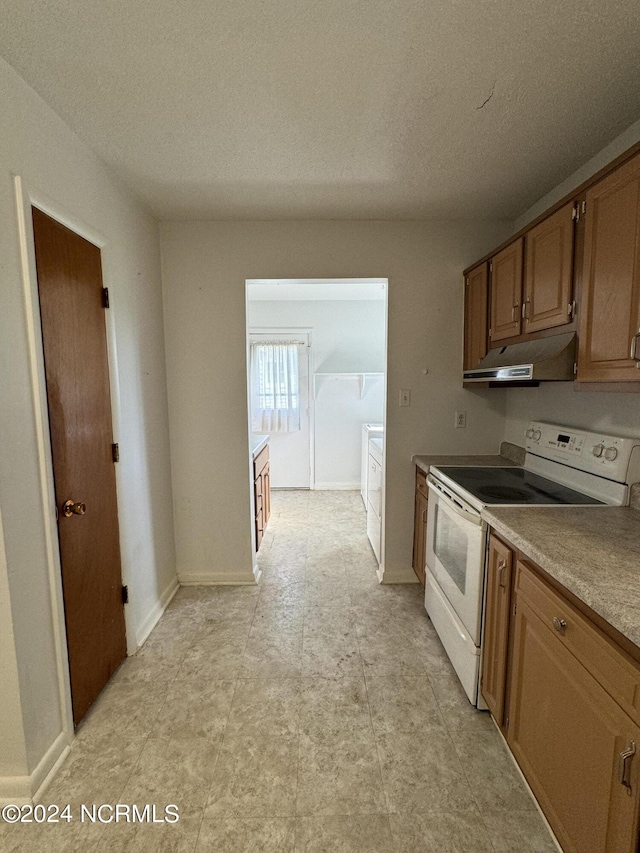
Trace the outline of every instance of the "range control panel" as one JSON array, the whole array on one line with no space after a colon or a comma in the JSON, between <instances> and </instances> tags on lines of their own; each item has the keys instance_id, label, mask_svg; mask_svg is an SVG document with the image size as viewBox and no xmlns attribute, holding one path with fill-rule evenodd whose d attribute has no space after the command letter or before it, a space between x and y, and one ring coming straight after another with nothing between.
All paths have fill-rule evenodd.
<instances>
[{"instance_id":1,"label":"range control panel","mask_svg":"<svg viewBox=\"0 0 640 853\"><path fill-rule=\"evenodd\" d=\"M596 474L618 482L631 484L640 480L640 438L634 439L576 430L570 427L542 422L531 422L526 432L526 450L540 457L561 462L577 469Z\"/></svg>"}]
</instances>

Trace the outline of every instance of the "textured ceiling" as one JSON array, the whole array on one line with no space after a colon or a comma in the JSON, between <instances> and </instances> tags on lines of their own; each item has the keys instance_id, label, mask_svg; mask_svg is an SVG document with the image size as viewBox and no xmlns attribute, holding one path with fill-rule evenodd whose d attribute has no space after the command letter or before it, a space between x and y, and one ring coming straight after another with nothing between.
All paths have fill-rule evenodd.
<instances>
[{"instance_id":1,"label":"textured ceiling","mask_svg":"<svg viewBox=\"0 0 640 853\"><path fill-rule=\"evenodd\" d=\"M164 219L514 217L640 117L640 2L631 0L270 0L0 0L0 54L105 161Z\"/></svg>"}]
</instances>

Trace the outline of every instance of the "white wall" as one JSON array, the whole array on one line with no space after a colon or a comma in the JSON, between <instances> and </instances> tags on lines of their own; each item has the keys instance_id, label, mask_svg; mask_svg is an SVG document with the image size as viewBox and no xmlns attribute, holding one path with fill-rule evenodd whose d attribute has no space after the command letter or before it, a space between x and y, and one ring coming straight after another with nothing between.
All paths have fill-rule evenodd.
<instances>
[{"instance_id":1,"label":"white wall","mask_svg":"<svg viewBox=\"0 0 640 853\"><path fill-rule=\"evenodd\" d=\"M13 175L20 175L31 192L48 198L56 211L100 234L107 243L102 250L105 282L111 291L118 360L117 380L120 388L119 440L122 458L117 472L124 574L131 589L128 622L135 633L149 625L161 597L175 581L175 557L170 496L171 492L158 234L154 219L5 62L0 60L0 256L2 303L0 318L0 504L4 521L7 570L24 730L26 767L18 768L5 749L5 729L0 727L0 777L43 772L42 757L60 739L66 703L60 701L54 644L56 620L53 608L45 535L54 507L43 513L36 434L36 417L31 387L29 351ZM4 679L0 691L0 718L4 719L5 704L10 702Z\"/></svg>"},{"instance_id":2,"label":"white wall","mask_svg":"<svg viewBox=\"0 0 640 853\"><path fill-rule=\"evenodd\" d=\"M573 382L565 383L547 383L535 388L509 389L507 393L505 439L523 446L525 425L532 419L545 420L586 429L630 436L640 436L640 394L575 391ZM514 224L517 231L640 140L640 120L583 166L541 199L521 216Z\"/></svg>"},{"instance_id":3,"label":"white wall","mask_svg":"<svg viewBox=\"0 0 640 853\"><path fill-rule=\"evenodd\" d=\"M312 328L312 372L333 369L383 371L385 359L385 302L380 300L338 301L321 300L271 301L254 300L249 303L250 327ZM357 380L326 381L320 388L315 403L315 480L317 488L338 487L359 487L360 479L361 425L365 422L382 422L384 411L384 383L382 379L373 380L362 400ZM275 471L271 480L275 484Z\"/></svg>"},{"instance_id":4,"label":"white wall","mask_svg":"<svg viewBox=\"0 0 640 853\"><path fill-rule=\"evenodd\" d=\"M411 576L414 478L411 455L428 452L496 452L503 432L504 392L468 391L461 388L463 268L510 233L509 223L485 222L468 223L311 221L305 222L165 223L161 225L165 317L178 575L219 580L235 575L251 581L251 555L245 335L245 280L259 278L352 278L385 277L389 279L386 549L386 577ZM399 388L412 388L412 407L400 409L397 404ZM468 411L468 429L453 430L455 409Z\"/></svg>"}]
</instances>

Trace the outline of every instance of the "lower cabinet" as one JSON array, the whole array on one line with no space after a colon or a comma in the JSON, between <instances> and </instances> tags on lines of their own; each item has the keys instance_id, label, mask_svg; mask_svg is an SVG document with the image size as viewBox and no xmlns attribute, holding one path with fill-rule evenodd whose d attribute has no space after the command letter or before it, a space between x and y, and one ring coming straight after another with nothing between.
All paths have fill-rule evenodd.
<instances>
[{"instance_id":1,"label":"lower cabinet","mask_svg":"<svg viewBox=\"0 0 640 853\"><path fill-rule=\"evenodd\" d=\"M416 468L416 480L414 522L413 556L412 561L413 569L424 588L425 585L426 549L426 530L427 522L428 490L426 476L421 469Z\"/></svg>"},{"instance_id":2,"label":"lower cabinet","mask_svg":"<svg viewBox=\"0 0 640 853\"><path fill-rule=\"evenodd\" d=\"M267 444L254 460L254 494L255 518L256 550L259 549L270 515L270 475L269 448Z\"/></svg>"},{"instance_id":3,"label":"lower cabinet","mask_svg":"<svg viewBox=\"0 0 640 853\"><path fill-rule=\"evenodd\" d=\"M507 657L509 626L513 553L508 546L492 534L489 538L485 619L481 681L481 690L487 704L498 725L503 725L507 669Z\"/></svg>"},{"instance_id":4,"label":"lower cabinet","mask_svg":"<svg viewBox=\"0 0 640 853\"><path fill-rule=\"evenodd\" d=\"M639 847L640 791L640 666L558 591L524 558L492 535L487 593L482 692L495 718L502 726L507 742L565 852L570 853L637 853ZM510 590L505 587L510 558L516 563ZM506 569L497 570L503 561Z\"/></svg>"}]
</instances>

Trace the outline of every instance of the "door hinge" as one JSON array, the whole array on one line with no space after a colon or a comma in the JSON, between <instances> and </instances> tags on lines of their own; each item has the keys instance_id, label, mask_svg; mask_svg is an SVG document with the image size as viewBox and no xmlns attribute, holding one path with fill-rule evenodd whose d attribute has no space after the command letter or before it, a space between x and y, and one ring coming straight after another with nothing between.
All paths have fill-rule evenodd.
<instances>
[{"instance_id":1,"label":"door hinge","mask_svg":"<svg viewBox=\"0 0 640 853\"><path fill-rule=\"evenodd\" d=\"M572 220L577 223L579 221L580 215L580 211L579 204L580 203L576 202L573 207L572 214Z\"/></svg>"},{"instance_id":2,"label":"door hinge","mask_svg":"<svg viewBox=\"0 0 640 853\"><path fill-rule=\"evenodd\" d=\"M129 603L129 597L128 586L126 585L122 585L121 590L122 603L125 604Z\"/></svg>"},{"instance_id":3,"label":"door hinge","mask_svg":"<svg viewBox=\"0 0 640 853\"><path fill-rule=\"evenodd\" d=\"M515 616L517 612L517 604L514 603L513 608L513 615Z\"/></svg>"},{"instance_id":4,"label":"door hinge","mask_svg":"<svg viewBox=\"0 0 640 853\"><path fill-rule=\"evenodd\" d=\"M109 293L108 288L103 287L102 290L102 304L103 308L107 309L110 307L109 298Z\"/></svg>"},{"instance_id":5,"label":"door hinge","mask_svg":"<svg viewBox=\"0 0 640 853\"><path fill-rule=\"evenodd\" d=\"M119 444L117 443L113 443L112 446L112 460L114 463L118 463L120 459L119 450Z\"/></svg>"},{"instance_id":6,"label":"door hinge","mask_svg":"<svg viewBox=\"0 0 640 853\"><path fill-rule=\"evenodd\" d=\"M576 300L574 300L568 304L568 314L571 319L575 318L576 308Z\"/></svg>"},{"instance_id":7,"label":"door hinge","mask_svg":"<svg viewBox=\"0 0 640 853\"><path fill-rule=\"evenodd\" d=\"M577 362L574 362L573 369L573 374L576 375L577 375L578 370L578 366Z\"/></svg>"},{"instance_id":8,"label":"door hinge","mask_svg":"<svg viewBox=\"0 0 640 853\"><path fill-rule=\"evenodd\" d=\"M505 729L507 730L509 729L510 719L509 717L506 717L505 722Z\"/></svg>"},{"instance_id":9,"label":"door hinge","mask_svg":"<svg viewBox=\"0 0 640 853\"><path fill-rule=\"evenodd\" d=\"M489 337L490 339L492 336L492 330L490 327L488 331Z\"/></svg>"},{"instance_id":10,"label":"door hinge","mask_svg":"<svg viewBox=\"0 0 640 853\"><path fill-rule=\"evenodd\" d=\"M581 205L581 214L582 216L586 215L586 207L587 209L586 201L583 201Z\"/></svg>"},{"instance_id":11,"label":"door hinge","mask_svg":"<svg viewBox=\"0 0 640 853\"><path fill-rule=\"evenodd\" d=\"M492 272L493 270L493 264L491 261L489 264L489 271Z\"/></svg>"}]
</instances>

